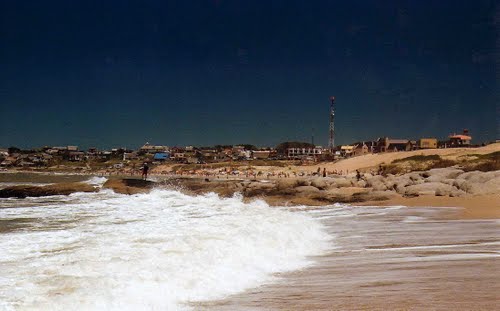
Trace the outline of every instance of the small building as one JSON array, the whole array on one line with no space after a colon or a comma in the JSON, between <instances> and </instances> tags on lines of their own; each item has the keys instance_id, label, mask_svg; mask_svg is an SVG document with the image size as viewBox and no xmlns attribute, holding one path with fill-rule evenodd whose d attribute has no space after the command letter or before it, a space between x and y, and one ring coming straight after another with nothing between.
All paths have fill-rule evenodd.
<instances>
[{"instance_id":1,"label":"small building","mask_svg":"<svg viewBox=\"0 0 500 311\"><path fill-rule=\"evenodd\" d=\"M245 147L243 146L233 146L232 149L231 148L233 154L238 154L244 151L245 151Z\"/></svg>"},{"instance_id":2,"label":"small building","mask_svg":"<svg viewBox=\"0 0 500 311\"><path fill-rule=\"evenodd\" d=\"M451 147L455 147L470 146L472 138L471 136L463 135L452 135L450 136L449 137L449 146Z\"/></svg>"},{"instance_id":3,"label":"small building","mask_svg":"<svg viewBox=\"0 0 500 311\"><path fill-rule=\"evenodd\" d=\"M371 150L365 142L358 142L353 144L354 148L352 151L352 156L357 156L367 154L372 152Z\"/></svg>"},{"instance_id":4,"label":"small building","mask_svg":"<svg viewBox=\"0 0 500 311\"><path fill-rule=\"evenodd\" d=\"M186 159L186 153L182 152L176 152L175 154L174 152L173 159L176 161L185 161Z\"/></svg>"},{"instance_id":5,"label":"small building","mask_svg":"<svg viewBox=\"0 0 500 311\"><path fill-rule=\"evenodd\" d=\"M271 154L271 151L269 150L256 150L252 151L252 157L255 159L269 159Z\"/></svg>"},{"instance_id":6,"label":"small building","mask_svg":"<svg viewBox=\"0 0 500 311\"><path fill-rule=\"evenodd\" d=\"M139 156L137 151L132 151L134 152L125 152L123 156L123 160L135 160L139 159Z\"/></svg>"},{"instance_id":7,"label":"small building","mask_svg":"<svg viewBox=\"0 0 500 311\"><path fill-rule=\"evenodd\" d=\"M385 138L379 138L377 141L377 152L390 152L405 151L409 151L413 149L413 146L411 141L407 139L391 139L387 137L383 137Z\"/></svg>"},{"instance_id":8,"label":"small building","mask_svg":"<svg viewBox=\"0 0 500 311\"><path fill-rule=\"evenodd\" d=\"M68 160L71 161L82 161L84 158L85 154L84 152L76 151L70 151L68 155Z\"/></svg>"},{"instance_id":9,"label":"small building","mask_svg":"<svg viewBox=\"0 0 500 311\"><path fill-rule=\"evenodd\" d=\"M165 152L169 151L169 148L166 146L156 145L152 145L148 142L142 146L139 150L140 152L148 154L154 154L160 152Z\"/></svg>"},{"instance_id":10,"label":"small building","mask_svg":"<svg viewBox=\"0 0 500 311\"><path fill-rule=\"evenodd\" d=\"M451 147L467 147L471 145L471 142L472 138L469 134L469 132L467 129L463 129L463 134L454 134L449 136L449 141L448 146Z\"/></svg>"},{"instance_id":11,"label":"small building","mask_svg":"<svg viewBox=\"0 0 500 311\"><path fill-rule=\"evenodd\" d=\"M340 156L345 157L351 157L353 154L355 147L354 145L342 145L340 149Z\"/></svg>"},{"instance_id":12,"label":"small building","mask_svg":"<svg viewBox=\"0 0 500 311\"><path fill-rule=\"evenodd\" d=\"M50 154L62 154L68 151L67 147L58 146L54 146L54 147L48 149L46 152Z\"/></svg>"},{"instance_id":13,"label":"small building","mask_svg":"<svg viewBox=\"0 0 500 311\"><path fill-rule=\"evenodd\" d=\"M417 141L417 148L420 149L436 149L438 146L438 140L435 138L422 138Z\"/></svg>"},{"instance_id":14,"label":"small building","mask_svg":"<svg viewBox=\"0 0 500 311\"><path fill-rule=\"evenodd\" d=\"M2 167L9 167L15 165L15 159L10 158L8 158L4 160L0 163L1 168Z\"/></svg>"},{"instance_id":15,"label":"small building","mask_svg":"<svg viewBox=\"0 0 500 311\"><path fill-rule=\"evenodd\" d=\"M317 146L318 147L312 148L287 148L287 157L290 159L297 159L305 157L314 157L322 154L323 153L323 149L322 148Z\"/></svg>"}]
</instances>

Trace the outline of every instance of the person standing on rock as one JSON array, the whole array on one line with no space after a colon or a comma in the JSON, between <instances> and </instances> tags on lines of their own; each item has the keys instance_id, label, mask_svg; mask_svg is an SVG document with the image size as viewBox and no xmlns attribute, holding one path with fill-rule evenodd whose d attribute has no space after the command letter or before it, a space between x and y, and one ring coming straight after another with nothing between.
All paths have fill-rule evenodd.
<instances>
[{"instance_id":1,"label":"person standing on rock","mask_svg":"<svg viewBox=\"0 0 500 311\"><path fill-rule=\"evenodd\" d=\"M324 168L323 171L323 177L326 177L327 173L326 172L326 168Z\"/></svg>"},{"instance_id":2,"label":"person standing on rock","mask_svg":"<svg viewBox=\"0 0 500 311\"><path fill-rule=\"evenodd\" d=\"M359 170L356 170L356 175L357 181L360 181L361 177L361 174Z\"/></svg>"},{"instance_id":3,"label":"person standing on rock","mask_svg":"<svg viewBox=\"0 0 500 311\"><path fill-rule=\"evenodd\" d=\"M149 167L147 163L144 163L143 167L142 168L142 179L146 180L147 178Z\"/></svg>"}]
</instances>

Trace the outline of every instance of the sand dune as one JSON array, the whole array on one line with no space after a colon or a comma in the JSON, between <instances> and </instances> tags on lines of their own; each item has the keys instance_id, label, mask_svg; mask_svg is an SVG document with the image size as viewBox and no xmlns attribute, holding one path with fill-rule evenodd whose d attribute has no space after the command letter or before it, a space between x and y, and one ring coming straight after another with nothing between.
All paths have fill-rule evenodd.
<instances>
[{"instance_id":1,"label":"sand dune","mask_svg":"<svg viewBox=\"0 0 500 311\"><path fill-rule=\"evenodd\" d=\"M454 160L462 156L476 154L486 154L498 151L500 151L500 142L486 146L477 148L458 148L436 149L419 150L406 152L398 152L374 154L369 154L365 155L342 160L334 163L322 163L310 168L315 169L318 167L326 167L329 171L333 170L352 171L358 169L377 167L381 164L388 164L395 160L417 155L438 155L445 159Z\"/></svg>"}]
</instances>

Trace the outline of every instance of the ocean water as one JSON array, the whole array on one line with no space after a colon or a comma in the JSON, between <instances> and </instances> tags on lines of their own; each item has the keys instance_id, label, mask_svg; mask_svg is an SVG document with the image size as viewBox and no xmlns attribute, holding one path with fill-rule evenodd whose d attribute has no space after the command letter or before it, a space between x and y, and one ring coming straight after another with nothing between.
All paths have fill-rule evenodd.
<instances>
[{"instance_id":1,"label":"ocean water","mask_svg":"<svg viewBox=\"0 0 500 311\"><path fill-rule=\"evenodd\" d=\"M272 208L262 201L243 203L241 197L223 199L214 194L192 197L176 191L155 190L150 193L130 196L117 194L109 190L102 190L97 193L76 193L69 196L19 199L0 199L0 310L189 310L192 303L223 298L275 280L277 273L300 269L314 264L314 256L323 254L332 248L332 236L328 234L320 220L302 211L293 211L283 208ZM101 186L105 179L93 178L89 183Z\"/></svg>"}]
</instances>

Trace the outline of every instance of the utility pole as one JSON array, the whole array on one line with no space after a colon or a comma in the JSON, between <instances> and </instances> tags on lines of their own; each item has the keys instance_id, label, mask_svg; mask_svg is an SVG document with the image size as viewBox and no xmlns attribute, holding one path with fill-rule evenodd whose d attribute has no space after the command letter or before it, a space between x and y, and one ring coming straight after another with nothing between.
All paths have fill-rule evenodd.
<instances>
[{"instance_id":1,"label":"utility pole","mask_svg":"<svg viewBox=\"0 0 500 311\"><path fill-rule=\"evenodd\" d=\"M334 148L335 146L334 141L335 137L334 126L334 121L335 109L334 105L335 101L335 97L331 95L330 100L330 106L329 125L329 147L332 154L333 154Z\"/></svg>"},{"instance_id":2,"label":"utility pole","mask_svg":"<svg viewBox=\"0 0 500 311\"><path fill-rule=\"evenodd\" d=\"M314 128L312 128L311 143L314 147L315 144L314 143Z\"/></svg>"}]
</instances>

